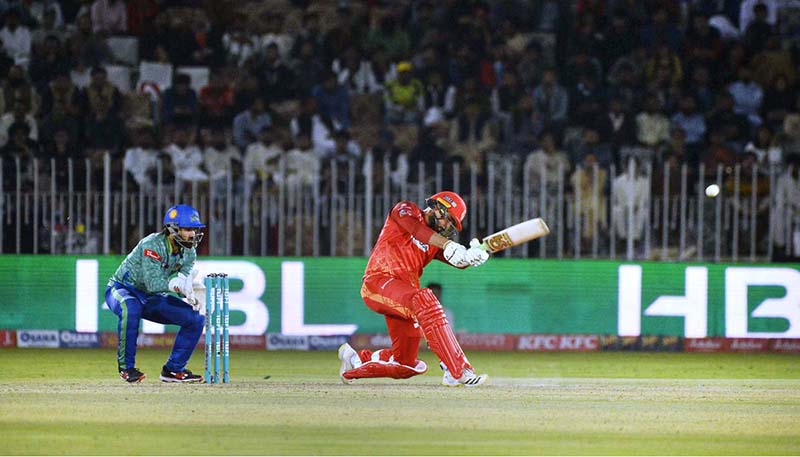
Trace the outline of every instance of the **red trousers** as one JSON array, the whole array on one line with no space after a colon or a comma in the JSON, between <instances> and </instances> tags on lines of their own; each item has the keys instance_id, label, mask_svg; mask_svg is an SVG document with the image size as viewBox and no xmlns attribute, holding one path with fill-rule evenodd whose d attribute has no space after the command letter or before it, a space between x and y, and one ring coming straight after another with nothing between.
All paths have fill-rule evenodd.
<instances>
[{"instance_id":1,"label":"red trousers","mask_svg":"<svg viewBox=\"0 0 800 457\"><path fill-rule=\"evenodd\" d=\"M391 352L395 361L401 364L413 367L416 363L419 347L423 334L416 321L412 305L412 298L421 289L407 282L387 276L373 276L364 280L361 289L361 295L367 307L385 317L388 333L392 342Z\"/></svg>"}]
</instances>

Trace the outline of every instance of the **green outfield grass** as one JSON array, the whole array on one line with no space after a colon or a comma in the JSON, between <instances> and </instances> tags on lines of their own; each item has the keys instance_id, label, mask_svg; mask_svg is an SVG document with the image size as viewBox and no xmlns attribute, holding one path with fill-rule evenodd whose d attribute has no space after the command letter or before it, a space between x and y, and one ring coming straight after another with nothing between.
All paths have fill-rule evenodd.
<instances>
[{"instance_id":1,"label":"green outfield grass","mask_svg":"<svg viewBox=\"0 0 800 457\"><path fill-rule=\"evenodd\" d=\"M432 366L428 374L406 381L376 380L345 386L338 379L338 361L334 352L289 352L235 351L232 355L232 385L223 386L163 384L157 378L167 351L140 351L138 365L149 377L140 385L126 385L115 374L115 355L113 350L62 350L0 349L0 454L148 454L169 455L234 454L485 454L723 454L800 455L800 358L792 355L744 354L554 353L550 354L470 353L471 363L490 374L490 384L477 389L439 387L440 372L431 353L420 356ZM196 353L189 368L201 373L202 353Z\"/></svg>"}]
</instances>

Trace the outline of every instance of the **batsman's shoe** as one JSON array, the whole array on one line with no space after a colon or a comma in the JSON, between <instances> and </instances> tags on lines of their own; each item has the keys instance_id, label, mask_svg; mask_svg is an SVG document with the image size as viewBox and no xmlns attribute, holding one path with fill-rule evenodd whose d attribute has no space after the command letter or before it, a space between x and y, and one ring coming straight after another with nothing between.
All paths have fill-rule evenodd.
<instances>
[{"instance_id":1,"label":"batsman's shoe","mask_svg":"<svg viewBox=\"0 0 800 457\"><path fill-rule=\"evenodd\" d=\"M131 369L121 370L119 372L121 379L129 383L138 383L145 379L146 375L138 370L137 368L129 368Z\"/></svg>"},{"instance_id":2,"label":"batsman's shoe","mask_svg":"<svg viewBox=\"0 0 800 457\"><path fill-rule=\"evenodd\" d=\"M449 387L459 387L463 386L472 387L484 384L489 379L487 374L476 375L472 370L465 368L462 377L458 379L454 378L449 371L444 363L440 361L440 366L444 373L441 385Z\"/></svg>"},{"instance_id":3,"label":"batsman's shoe","mask_svg":"<svg viewBox=\"0 0 800 457\"><path fill-rule=\"evenodd\" d=\"M338 357L341 362L340 372L339 373L343 383L350 384L354 382L354 379L347 379L343 376L345 372L349 371L355 368L354 359L361 360L355 350L347 343L343 343L338 350Z\"/></svg>"},{"instance_id":4,"label":"batsman's shoe","mask_svg":"<svg viewBox=\"0 0 800 457\"><path fill-rule=\"evenodd\" d=\"M190 370L186 370L178 372L170 371L164 366L161 373L160 377L161 381L166 382L189 383L200 382L204 381L202 376L193 374Z\"/></svg>"}]
</instances>

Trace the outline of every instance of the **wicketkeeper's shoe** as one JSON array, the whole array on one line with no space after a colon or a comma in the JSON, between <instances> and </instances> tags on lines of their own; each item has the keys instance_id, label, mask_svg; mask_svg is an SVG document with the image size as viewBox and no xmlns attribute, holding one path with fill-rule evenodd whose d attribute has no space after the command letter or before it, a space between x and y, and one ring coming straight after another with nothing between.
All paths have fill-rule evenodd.
<instances>
[{"instance_id":1,"label":"wicketkeeper's shoe","mask_svg":"<svg viewBox=\"0 0 800 457\"><path fill-rule=\"evenodd\" d=\"M357 367L354 364L354 359L361 360L355 350L347 343L343 343L338 350L338 357L341 362L340 373L340 377L343 383L350 384L354 382L354 379L347 379L342 375L346 372Z\"/></svg>"},{"instance_id":2,"label":"wicketkeeper's shoe","mask_svg":"<svg viewBox=\"0 0 800 457\"><path fill-rule=\"evenodd\" d=\"M162 369L160 376L161 381L166 382L190 383L199 382L203 382L203 376L193 374L190 370L186 370L178 372L169 371L165 365Z\"/></svg>"},{"instance_id":3,"label":"wicketkeeper's shoe","mask_svg":"<svg viewBox=\"0 0 800 457\"><path fill-rule=\"evenodd\" d=\"M129 368L131 369L119 370L120 378L129 383L138 383L145 379L146 375L138 370L137 368Z\"/></svg>"},{"instance_id":4,"label":"wicketkeeper's shoe","mask_svg":"<svg viewBox=\"0 0 800 457\"><path fill-rule=\"evenodd\" d=\"M443 371L442 385L449 387L459 387L463 386L472 387L484 384L489 379L487 374L476 375L472 370L465 368L462 375L459 379L454 378L443 362L440 362L440 367Z\"/></svg>"}]
</instances>

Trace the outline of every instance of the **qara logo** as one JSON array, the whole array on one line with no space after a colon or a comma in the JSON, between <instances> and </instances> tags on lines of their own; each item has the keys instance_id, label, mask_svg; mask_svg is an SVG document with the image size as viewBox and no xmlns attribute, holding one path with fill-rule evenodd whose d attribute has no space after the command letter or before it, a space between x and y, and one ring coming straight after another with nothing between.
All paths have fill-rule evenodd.
<instances>
[{"instance_id":1,"label":"qara logo","mask_svg":"<svg viewBox=\"0 0 800 457\"><path fill-rule=\"evenodd\" d=\"M21 348L59 348L59 332L56 330L20 330L18 333L17 346Z\"/></svg>"}]
</instances>

